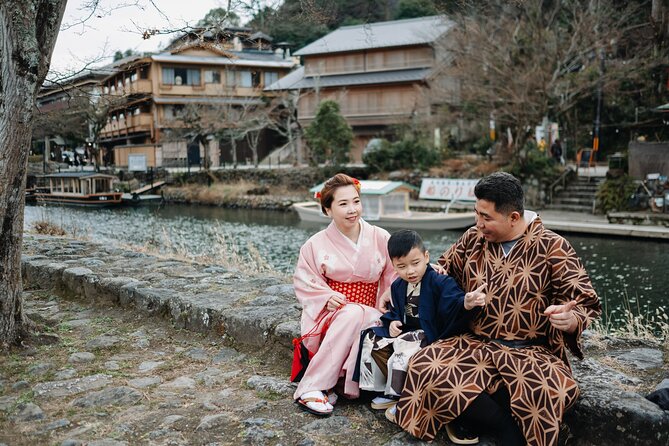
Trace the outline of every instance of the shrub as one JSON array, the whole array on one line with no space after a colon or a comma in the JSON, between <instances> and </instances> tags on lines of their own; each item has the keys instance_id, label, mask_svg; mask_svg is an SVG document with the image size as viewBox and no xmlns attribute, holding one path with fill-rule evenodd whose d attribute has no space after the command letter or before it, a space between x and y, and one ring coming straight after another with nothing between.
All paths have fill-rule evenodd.
<instances>
[{"instance_id":1,"label":"shrub","mask_svg":"<svg viewBox=\"0 0 669 446\"><path fill-rule=\"evenodd\" d=\"M312 162L319 163L329 161L335 166L348 162L350 148L353 138L352 129L340 113L340 107L338 103L332 100L324 100L319 105L315 119L307 128L305 132L305 137L311 150L312 158Z\"/></svg>"},{"instance_id":2,"label":"shrub","mask_svg":"<svg viewBox=\"0 0 669 446\"><path fill-rule=\"evenodd\" d=\"M363 153L363 162L368 165L371 171L380 172L411 168L416 168L424 170L437 164L441 161L441 157L438 151L430 147L424 142L416 138L410 136L394 143L390 143L384 140L374 148Z\"/></svg>"},{"instance_id":3,"label":"shrub","mask_svg":"<svg viewBox=\"0 0 669 446\"><path fill-rule=\"evenodd\" d=\"M515 176L522 180L532 177L539 179L544 183L551 182L559 176L561 169L547 156L537 150L528 150L524 158L515 158L508 171Z\"/></svg>"},{"instance_id":4,"label":"shrub","mask_svg":"<svg viewBox=\"0 0 669 446\"><path fill-rule=\"evenodd\" d=\"M628 175L623 175L616 178L608 178L600 185L596 195L599 209L604 213L611 211L623 211L630 210L630 198L635 192L638 186L634 180Z\"/></svg>"}]
</instances>

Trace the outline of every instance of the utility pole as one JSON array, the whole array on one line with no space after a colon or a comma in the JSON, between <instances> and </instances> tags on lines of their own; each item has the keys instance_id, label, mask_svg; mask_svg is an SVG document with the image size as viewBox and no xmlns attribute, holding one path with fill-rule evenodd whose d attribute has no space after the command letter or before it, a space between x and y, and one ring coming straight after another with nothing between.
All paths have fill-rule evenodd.
<instances>
[{"instance_id":1,"label":"utility pole","mask_svg":"<svg viewBox=\"0 0 669 446\"><path fill-rule=\"evenodd\" d=\"M594 163L595 155L599 148L600 139L601 117L603 81L605 66L605 51L603 48L599 50L600 63L599 78L597 89L596 104L596 112L593 131L593 140L592 151L590 157L589 164L590 168Z\"/></svg>"}]
</instances>

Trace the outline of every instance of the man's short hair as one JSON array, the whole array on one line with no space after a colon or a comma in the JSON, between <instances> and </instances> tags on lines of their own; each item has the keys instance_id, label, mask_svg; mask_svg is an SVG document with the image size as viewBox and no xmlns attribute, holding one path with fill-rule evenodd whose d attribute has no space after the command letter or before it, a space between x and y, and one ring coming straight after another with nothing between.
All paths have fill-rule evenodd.
<instances>
[{"instance_id":1,"label":"man's short hair","mask_svg":"<svg viewBox=\"0 0 669 446\"><path fill-rule=\"evenodd\" d=\"M518 212L522 215L524 211L524 192L521 183L517 178L510 174L505 172L495 172L481 179L475 186L474 192L477 199L486 200L495 204L495 210L500 213L507 215L514 211Z\"/></svg>"},{"instance_id":2,"label":"man's short hair","mask_svg":"<svg viewBox=\"0 0 669 446\"><path fill-rule=\"evenodd\" d=\"M419 234L413 230L399 230L392 234L388 241L388 252L391 259L395 259L405 257L412 249L417 248L424 254L426 251L423 241Z\"/></svg>"}]
</instances>

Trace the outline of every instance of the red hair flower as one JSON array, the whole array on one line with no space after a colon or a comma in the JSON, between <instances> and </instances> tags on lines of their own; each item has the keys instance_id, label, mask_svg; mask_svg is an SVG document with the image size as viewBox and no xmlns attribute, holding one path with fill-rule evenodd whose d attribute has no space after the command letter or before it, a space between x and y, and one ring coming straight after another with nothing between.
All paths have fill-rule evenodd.
<instances>
[{"instance_id":1,"label":"red hair flower","mask_svg":"<svg viewBox=\"0 0 669 446\"><path fill-rule=\"evenodd\" d=\"M356 189L359 191L361 190L361 184L359 180L355 178L352 178L352 180Z\"/></svg>"},{"instance_id":2,"label":"red hair flower","mask_svg":"<svg viewBox=\"0 0 669 446\"><path fill-rule=\"evenodd\" d=\"M316 199L320 200L321 198L321 193L322 192L319 191L315 192L314 197Z\"/></svg>"}]
</instances>

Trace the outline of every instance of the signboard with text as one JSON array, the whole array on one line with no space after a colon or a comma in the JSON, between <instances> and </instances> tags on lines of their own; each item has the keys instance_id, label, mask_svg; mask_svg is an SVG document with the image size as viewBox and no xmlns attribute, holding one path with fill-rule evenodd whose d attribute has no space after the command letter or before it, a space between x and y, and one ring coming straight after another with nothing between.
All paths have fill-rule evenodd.
<instances>
[{"instance_id":1,"label":"signboard with text","mask_svg":"<svg viewBox=\"0 0 669 446\"><path fill-rule=\"evenodd\" d=\"M147 164L146 155L142 154L128 154L128 171L147 172Z\"/></svg>"},{"instance_id":2,"label":"signboard with text","mask_svg":"<svg viewBox=\"0 0 669 446\"><path fill-rule=\"evenodd\" d=\"M454 200L461 201L475 201L474 188L479 180L461 179L425 178L422 180L419 199L426 199L452 201Z\"/></svg>"}]
</instances>

